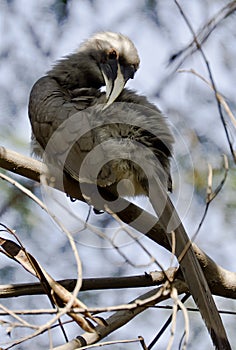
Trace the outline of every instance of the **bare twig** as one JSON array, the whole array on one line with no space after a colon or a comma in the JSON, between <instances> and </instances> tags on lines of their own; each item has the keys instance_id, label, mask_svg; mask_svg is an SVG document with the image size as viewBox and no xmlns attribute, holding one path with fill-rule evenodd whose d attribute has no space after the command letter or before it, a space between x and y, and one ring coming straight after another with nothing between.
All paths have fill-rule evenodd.
<instances>
[{"instance_id":1,"label":"bare twig","mask_svg":"<svg viewBox=\"0 0 236 350\"><path fill-rule=\"evenodd\" d=\"M34 194L16 181L3 174L0 173L0 178L4 179L16 187L24 193L34 201L44 210L51 216L54 221L61 229L67 236L69 241L77 263L78 272L78 276L74 291L70 296L69 301L67 298L67 303L65 306L53 319L43 326L39 327L37 331L30 335L26 337L22 337L22 338L15 341L12 346L18 344L35 336L41 333L44 329L48 329L55 321L59 320L61 316L68 312L68 311L75 302L79 305L79 300L77 299L77 295L81 287L82 279L82 271L81 264L77 250L73 238L70 233L61 222L61 221L52 214L50 212L44 203L37 198ZM76 319L82 327L84 326L92 332L92 328L89 325L86 320L83 320L83 323L81 323L81 318L78 319L78 317L71 314L71 316ZM47 281L51 280L50 286L53 290L57 285L50 277L44 269L43 272L47 277ZM58 287L55 291L56 295L59 292Z\"/></svg>"},{"instance_id":2,"label":"bare twig","mask_svg":"<svg viewBox=\"0 0 236 350\"><path fill-rule=\"evenodd\" d=\"M1 304L0 303L0 308L7 314L11 316L16 319L16 320L20 322L20 325L25 327L34 329L38 329L38 326L35 326L27 322L23 319L16 313L8 308L7 308Z\"/></svg>"},{"instance_id":3,"label":"bare twig","mask_svg":"<svg viewBox=\"0 0 236 350\"><path fill-rule=\"evenodd\" d=\"M172 319L172 315L170 315L167 320L164 324L161 329L155 337L151 342L148 347L149 350L151 350L153 347L157 342L163 334L167 328L171 323ZM189 298L190 294L186 294L182 299L181 302L183 303ZM169 310L170 309L174 308L172 306L168 306ZM161 305L160 308L162 308ZM179 306L178 309L179 311ZM157 307L156 305L155 307Z\"/></svg>"},{"instance_id":4,"label":"bare twig","mask_svg":"<svg viewBox=\"0 0 236 350\"><path fill-rule=\"evenodd\" d=\"M20 309L22 310L16 309L18 310L10 310L15 313L13 314L20 315L50 315L58 313L58 309ZM98 314L99 313L104 312L108 312L128 309L129 310L136 307L129 304L123 304L125 305L120 305L116 306L116 305L109 307L100 307L96 308L90 307L88 309L89 312ZM157 309L172 310L173 306L169 305L151 305L150 308ZM226 310L219 309L219 313L221 314L228 315L236 315L236 311ZM78 308L74 308L69 311L76 313L81 313L85 310L84 309ZM186 307L186 311L196 312L200 311L196 308L190 307ZM182 297L181 302L185 302L190 296L190 294L185 294L183 298ZM1 311L0 309L0 316L6 316L8 315L8 311ZM69 320L64 322L65 323L70 323L73 321ZM167 326L170 324L171 320L170 318L170 321ZM183 283L183 287L184 289L184 285ZM181 284L178 283L180 286ZM2 321L1 319L0 324Z\"/></svg>"},{"instance_id":5,"label":"bare twig","mask_svg":"<svg viewBox=\"0 0 236 350\"><path fill-rule=\"evenodd\" d=\"M203 26L198 32L196 36L197 41L202 45L209 37L212 32L227 18L236 10L236 4L235 0L234 0L227 4L223 7L205 24ZM170 59L170 63L172 63L178 59L179 59L178 67L180 67L189 56L195 52L198 48L195 44L196 44L195 39L192 39L190 43L188 45L178 52L172 55Z\"/></svg>"},{"instance_id":6,"label":"bare twig","mask_svg":"<svg viewBox=\"0 0 236 350\"><path fill-rule=\"evenodd\" d=\"M217 91L217 92L216 96L218 100L224 108L230 119L234 127L236 128L236 119L234 115L226 101L224 97ZM203 81L214 91L213 87L210 82L206 79L200 74L193 69L179 69L178 72L183 73L192 73Z\"/></svg>"},{"instance_id":7,"label":"bare twig","mask_svg":"<svg viewBox=\"0 0 236 350\"><path fill-rule=\"evenodd\" d=\"M221 181L214 191L213 191L212 187L213 177L213 173L212 168L210 164L208 166L208 183L206 193L206 202L205 209L200 222L196 231L194 235L193 236L193 240L195 240L199 232L206 217L210 204L216 197L222 189L224 185L227 178L228 172L229 170L228 159L226 155L223 155L224 165L224 175Z\"/></svg>"},{"instance_id":8,"label":"bare twig","mask_svg":"<svg viewBox=\"0 0 236 350\"><path fill-rule=\"evenodd\" d=\"M139 336L137 339L131 339L119 340L111 341L101 342L94 344L84 346L80 347L79 346L80 350L82 350L91 349L104 346L111 345L133 343L137 343L139 342L142 346L142 342ZM67 345L68 343L66 344L56 348L51 349L54 350L59 349L62 350L69 350L72 348Z\"/></svg>"},{"instance_id":9,"label":"bare twig","mask_svg":"<svg viewBox=\"0 0 236 350\"><path fill-rule=\"evenodd\" d=\"M128 310L118 311L105 320L106 324L106 327L100 326L100 325L95 328L96 334L85 333L73 340L68 343L58 347L54 348L54 350L71 350L81 348L88 345L93 344L99 340L103 339L106 336L112 332L128 322L140 313L144 311L146 308L156 304L156 303L164 300L169 297L169 293L163 293L163 289L158 288L148 292L144 294L137 299L132 300L130 304L136 304L136 307L131 311Z\"/></svg>"},{"instance_id":10,"label":"bare twig","mask_svg":"<svg viewBox=\"0 0 236 350\"><path fill-rule=\"evenodd\" d=\"M218 96L218 91L214 80L212 71L210 67L210 64L200 43L188 18L180 5L177 0L174 0L183 18L193 37L193 40L203 59L205 63L209 76L210 81L214 92L220 117L226 136L232 157L235 163L236 163L236 154L234 151L232 143L230 139L229 133L228 131L226 122L224 118L222 109L221 104L217 96Z\"/></svg>"},{"instance_id":11,"label":"bare twig","mask_svg":"<svg viewBox=\"0 0 236 350\"><path fill-rule=\"evenodd\" d=\"M165 270L161 264L151 255L149 251L140 240L135 237L137 236L134 236L127 226L125 226L123 222L116 213L115 213L110 209L108 205L105 205L106 212L110 214L120 225L123 231L125 231L142 249L149 257L150 259L150 264L153 263L157 264L158 269L159 267L165 276ZM168 281L168 277L166 274L166 278ZM139 267L141 266L139 265L137 266ZM176 246L174 245L173 245L174 247ZM121 253L123 254L122 251ZM136 266L138 265L134 265Z\"/></svg>"}]
</instances>

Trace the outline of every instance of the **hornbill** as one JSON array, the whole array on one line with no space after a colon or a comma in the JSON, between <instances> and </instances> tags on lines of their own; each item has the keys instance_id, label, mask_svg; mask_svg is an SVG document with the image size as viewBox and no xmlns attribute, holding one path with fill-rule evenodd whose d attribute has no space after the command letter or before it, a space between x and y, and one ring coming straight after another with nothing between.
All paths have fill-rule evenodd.
<instances>
[{"instance_id":1,"label":"hornbill","mask_svg":"<svg viewBox=\"0 0 236 350\"><path fill-rule=\"evenodd\" d=\"M175 254L178 258L182 253L182 257L179 263L188 288L194 299L205 322L214 344L217 349L231 349L220 317L202 270L192 248L190 241L184 228L168 195L168 190L171 190L170 161L172 155L173 139L168 123L156 106L152 104L144 97L124 88L127 81L133 78L139 66L140 61L136 48L130 39L123 35L110 32L102 32L96 34L81 44L78 51L62 59L43 77L36 82L31 91L29 103L29 116L32 128L32 142L33 152L39 155L46 154L48 161L63 167L63 172L77 181L79 186L85 183L93 183L100 188L105 188L120 196L129 196L144 195L148 196L161 224L165 230L170 244L172 243L171 232L175 232L176 246ZM106 86L106 92L102 91L102 86Z\"/></svg>"}]
</instances>

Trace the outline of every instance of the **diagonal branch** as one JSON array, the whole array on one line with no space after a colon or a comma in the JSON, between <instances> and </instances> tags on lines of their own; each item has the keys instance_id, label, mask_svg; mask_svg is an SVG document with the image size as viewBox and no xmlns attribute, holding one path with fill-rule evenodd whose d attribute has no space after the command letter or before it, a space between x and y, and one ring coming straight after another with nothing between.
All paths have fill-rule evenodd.
<instances>
[{"instance_id":1,"label":"diagonal branch","mask_svg":"<svg viewBox=\"0 0 236 350\"><path fill-rule=\"evenodd\" d=\"M236 273L224 269L218 265L198 247L193 242L193 248L202 268L213 294L235 299L236 297ZM156 220L156 218L135 205L123 199L125 210L121 211L117 214L122 221L130 225L167 250L171 251L171 248L166 238L165 232ZM2 147L0 147L0 167L25 177L34 181L40 182L40 173L43 171L46 175L48 172L47 167L41 162ZM84 201L84 199L80 191L79 185L72 180L64 176L64 189L55 181L51 183L49 174L49 183L53 184L55 188L61 191L66 191L70 196L79 200ZM103 193L109 201L113 199L112 195L109 193ZM135 219L141 215L142 213L142 222L140 219L138 226ZM178 270L178 277L181 278L181 272ZM144 229L150 227L148 232Z\"/></svg>"}]
</instances>

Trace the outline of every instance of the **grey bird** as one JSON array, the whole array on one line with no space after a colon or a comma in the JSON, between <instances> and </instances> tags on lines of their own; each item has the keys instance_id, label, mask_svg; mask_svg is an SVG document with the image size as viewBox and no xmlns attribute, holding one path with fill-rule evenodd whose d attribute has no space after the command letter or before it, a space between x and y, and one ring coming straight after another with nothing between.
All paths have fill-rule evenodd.
<instances>
[{"instance_id":1,"label":"grey bird","mask_svg":"<svg viewBox=\"0 0 236 350\"><path fill-rule=\"evenodd\" d=\"M175 231L176 247L175 253L177 258L186 250L180 261L180 267L189 290L195 301L204 320L216 349L231 349L220 317L208 285L198 261L193 251L189 238L168 195L168 191L172 189L170 170L170 161L172 154L173 138L167 121L156 106L147 101L145 97L125 88L126 81L133 78L139 66L139 58L136 48L130 39L123 35L110 32L104 32L95 34L81 45L78 51L62 59L43 77L36 82L31 91L29 103L29 116L32 128L32 144L33 152L39 155L45 153L48 161L63 167L63 171L77 181L79 186L88 183L96 184L100 188L105 188L120 196L131 196L144 195L148 196L161 224L166 231L168 239L171 245L171 231ZM101 91L102 86L106 86L106 92Z\"/></svg>"}]
</instances>

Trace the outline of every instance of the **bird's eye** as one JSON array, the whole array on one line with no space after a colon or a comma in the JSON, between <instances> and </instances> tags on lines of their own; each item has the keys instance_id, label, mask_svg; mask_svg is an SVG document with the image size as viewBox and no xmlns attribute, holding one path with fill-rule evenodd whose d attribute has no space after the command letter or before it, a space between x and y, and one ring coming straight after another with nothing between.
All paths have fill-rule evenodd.
<instances>
[{"instance_id":1,"label":"bird's eye","mask_svg":"<svg viewBox=\"0 0 236 350\"><path fill-rule=\"evenodd\" d=\"M113 50L109 51L108 56L109 59L117 59L118 55L116 51L117 50L111 49Z\"/></svg>"}]
</instances>

